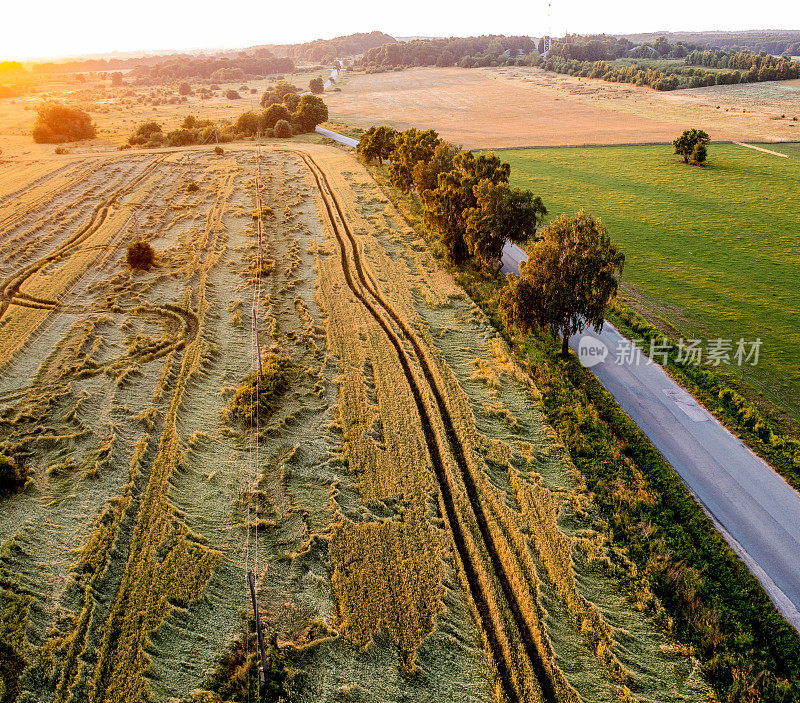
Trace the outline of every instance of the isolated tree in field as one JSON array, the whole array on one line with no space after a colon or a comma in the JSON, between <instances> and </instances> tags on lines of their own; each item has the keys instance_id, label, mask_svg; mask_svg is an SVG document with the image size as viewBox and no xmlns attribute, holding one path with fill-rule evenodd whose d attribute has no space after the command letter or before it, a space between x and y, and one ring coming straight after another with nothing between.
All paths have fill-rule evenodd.
<instances>
[{"instance_id":1,"label":"isolated tree in field","mask_svg":"<svg viewBox=\"0 0 800 703\"><path fill-rule=\"evenodd\" d=\"M375 157L380 161L387 159L394 150L397 131L389 126L382 125L370 127L361 137L357 149L358 154L362 156L367 163L370 163Z\"/></svg>"},{"instance_id":2,"label":"isolated tree in field","mask_svg":"<svg viewBox=\"0 0 800 703\"><path fill-rule=\"evenodd\" d=\"M290 124L286 119L281 119L275 124L274 129L274 136L280 138L288 138L292 136L292 129Z\"/></svg>"},{"instance_id":3,"label":"isolated tree in field","mask_svg":"<svg viewBox=\"0 0 800 703\"><path fill-rule=\"evenodd\" d=\"M287 108L290 112L294 112L298 108L300 100L299 94L295 93L286 93L283 97L282 102Z\"/></svg>"},{"instance_id":4,"label":"isolated tree in field","mask_svg":"<svg viewBox=\"0 0 800 703\"><path fill-rule=\"evenodd\" d=\"M327 121L328 117L328 108L322 99L314 95L306 94L301 97L298 107L294 114L293 123L299 127L299 132L312 132L318 124Z\"/></svg>"},{"instance_id":5,"label":"isolated tree in field","mask_svg":"<svg viewBox=\"0 0 800 703\"><path fill-rule=\"evenodd\" d=\"M606 307L616 293L624 263L624 256L611 241L607 231L600 220L581 210L574 216L563 215L550 223L544 231L541 239L532 249L520 277L509 275L509 286L501 293L500 310L505 320L523 331L528 331L535 327L548 327L554 336L562 339L562 356L567 357L569 336L582 330L589 325L602 329Z\"/></svg>"},{"instance_id":6,"label":"isolated tree in field","mask_svg":"<svg viewBox=\"0 0 800 703\"><path fill-rule=\"evenodd\" d=\"M423 191L422 196L424 207L423 219L427 227L440 235L448 260L453 264L462 264L469 256L469 249L465 237L469 210L478 206L474 189L483 179L495 184L508 181L510 166L492 153L475 156L471 151L456 154L453 160L453 170L438 175L438 185L435 189Z\"/></svg>"},{"instance_id":7,"label":"isolated tree in field","mask_svg":"<svg viewBox=\"0 0 800 703\"><path fill-rule=\"evenodd\" d=\"M137 240L128 245L126 257L127 263L130 268L135 269L147 270L153 265L155 258L155 253L153 248L148 242Z\"/></svg>"},{"instance_id":8,"label":"isolated tree in field","mask_svg":"<svg viewBox=\"0 0 800 703\"><path fill-rule=\"evenodd\" d=\"M324 82L322 78L317 77L309 80L309 89L312 93L317 94L322 94L324 91Z\"/></svg>"},{"instance_id":9,"label":"isolated tree in field","mask_svg":"<svg viewBox=\"0 0 800 703\"><path fill-rule=\"evenodd\" d=\"M470 255L485 269L494 270L495 276L499 270L499 263L506 241L523 242L534 236L538 225L547 212L540 197L534 197L530 191L512 188L506 182L494 183L488 179L483 179L472 189L476 199L476 207L470 208L466 215L465 241Z\"/></svg>"},{"instance_id":10,"label":"isolated tree in field","mask_svg":"<svg viewBox=\"0 0 800 703\"><path fill-rule=\"evenodd\" d=\"M694 150L697 145L701 145L707 147L710 141L709 135L702 130L692 129L685 131L677 138L673 141L674 153L683 157L685 163L688 163L693 154Z\"/></svg>"},{"instance_id":11,"label":"isolated tree in field","mask_svg":"<svg viewBox=\"0 0 800 703\"><path fill-rule=\"evenodd\" d=\"M239 92L235 90L231 89L228 89L225 94L226 98L230 100L234 100L241 99L241 96Z\"/></svg>"},{"instance_id":12,"label":"isolated tree in field","mask_svg":"<svg viewBox=\"0 0 800 703\"><path fill-rule=\"evenodd\" d=\"M54 103L45 103L38 108L37 119L32 133L35 143L60 143L95 138L96 130L89 115L81 110Z\"/></svg>"}]
</instances>

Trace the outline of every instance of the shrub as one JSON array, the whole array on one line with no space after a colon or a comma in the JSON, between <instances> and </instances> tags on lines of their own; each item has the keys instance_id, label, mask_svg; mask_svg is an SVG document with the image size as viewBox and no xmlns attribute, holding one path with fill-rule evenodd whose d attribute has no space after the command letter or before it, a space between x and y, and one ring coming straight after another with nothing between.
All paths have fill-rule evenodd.
<instances>
[{"instance_id":1,"label":"shrub","mask_svg":"<svg viewBox=\"0 0 800 703\"><path fill-rule=\"evenodd\" d=\"M181 82L178 87L178 93L181 95L188 95L192 93L191 85L187 82Z\"/></svg>"},{"instance_id":2,"label":"shrub","mask_svg":"<svg viewBox=\"0 0 800 703\"><path fill-rule=\"evenodd\" d=\"M290 124L287 120L281 119L275 124L274 131L274 136L280 138L288 138L292 136L292 128Z\"/></svg>"},{"instance_id":3,"label":"shrub","mask_svg":"<svg viewBox=\"0 0 800 703\"><path fill-rule=\"evenodd\" d=\"M0 453L0 495L13 492L18 490L24 485L26 477L26 473L20 465L15 460L15 459L4 454Z\"/></svg>"},{"instance_id":4,"label":"shrub","mask_svg":"<svg viewBox=\"0 0 800 703\"><path fill-rule=\"evenodd\" d=\"M178 129L167 134L166 141L167 146L184 146L197 143L197 132L193 130L183 129Z\"/></svg>"},{"instance_id":5,"label":"shrub","mask_svg":"<svg viewBox=\"0 0 800 703\"><path fill-rule=\"evenodd\" d=\"M226 91L225 95L227 99L232 100L240 99L241 97L238 91L231 89L230 89Z\"/></svg>"},{"instance_id":6,"label":"shrub","mask_svg":"<svg viewBox=\"0 0 800 703\"><path fill-rule=\"evenodd\" d=\"M238 420L246 424L268 417L274 409L277 397L288 387L288 377L289 359L270 352L262 362L263 375L260 379L258 371L253 372L237 389L228 406L228 417Z\"/></svg>"},{"instance_id":7,"label":"shrub","mask_svg":"<svg viewBox=\"0 0 800 703\"><path fill-rule=\"evenodd\" d=\"M196 192L200 190L199 185L195 182L193 181L187 184L187 192Z\"/></svg>"},{"instance_id":8,"label":"shrub","mask_svg":"<svg viewBox=\"0 0 800 703\"><path fill-rule=\"evenodd\" d=\"M148 242L138 240L128 245L126 258L128 266L133 269L147 270L154 264L155 254L154 250Z\"/></svg>"},{"instance_id":9,"label":"shrub","mask_svg":"<svg viewBox=\"0 0 800 703\"><path fill-rule=\"evenodd\" d=\"M143 145L153 141L159 141L163 139L162 127L154 121L150 121L140 125L134 133L128 140L129 144L133 146L138 145Z\"/></svg>"},{"instance_id":10,"label":"shrub","mask_svg":"<svg viewBox=\"0 0 800 703\"><path fill-rule=\"evenodd\" d=\"M311 93L318 94L322 94L324 91L324 82L322 78L317 77L309 80L309 89Z\"/></svg>"},{"instance_id":11,"label":"shrub","mask_svg":"<svg viewBox=\"0 0 800 703\"><path fill-rule=\"evenodd\" d=\"M59 155L68 154L69 150L64 147L56 147L54 151L55 154Z\"/></svg>"},{"instance_id":12,"label":"shrub","mask_svg":"<svg viewBox=\"0 0 800 703\"><path fill-rule=\"evenodd\" d=\"M190 114L185 117L181 125L181 128L186 129L192 129L198 126L198 121L195 116Z\"/></svg>"},{"instance_id":13,"label":"shrub","mask_svg":"<svg viewBox=\"0 0 800 703\"><path fill-rule=\"evenodd\" d=\"M699 143L694 146L691 155L691 162L697 165L702 165L707 159L707 148L703 143Z\"/></svg>"},{"instance_id":14,"label":"shrub","mask_svg":"<svg viewBox=\"0 0 800 703\"><path fill-rule=\"evenodd\" d=\"M94 138L96 134L96 129L87 113L76 108L67 107L63 105L50 103L42 105L38 108L37 120L32 133L35 143L60 143Z\"/></svg>"},{"instance_id":15,"label":"shrub","mask_svg":"<svg viewBox=\"0 0 800 703\"><path fill-rule=\"evenodd\" d=\"M224 150L223 148L219 146L215 146L214 151L215 154L218 155L222 155L224 154Z\"/></svg>"}]
</instances>

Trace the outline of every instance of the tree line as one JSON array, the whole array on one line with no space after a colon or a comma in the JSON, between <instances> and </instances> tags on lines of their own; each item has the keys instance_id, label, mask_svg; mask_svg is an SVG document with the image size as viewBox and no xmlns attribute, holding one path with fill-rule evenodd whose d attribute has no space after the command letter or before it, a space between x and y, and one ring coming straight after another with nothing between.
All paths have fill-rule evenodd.
<instances>
[{"instance_id":1,"label":"tree line","mask_svg":"<svg viewBox=\"0 0 800 703\"><path fill-rule=\"evenodd\" d=\"M424 226L442 243L447 260L454 265L473 265L496 276L501 269L503 249L508 241L528 245L528 262L522 266L520 276L512 275L500 298L500 313L506 321L524 331L536 328L548 329L562 342L562 355L567 356L569 337L590 324L601 330L607 304L616 293L625 258L612 242L601 221L582 211L571 217L563 215L541 229L547 210L540 197L525 189L509 186L510 165L491 152L476 154L465 151L441 138L433 129L397 131L387 126L376 126L369 129L361 138L357 150L366 163L376 159L387 163L391 183L399 190L417 197L422 205Z\"/></svg>"},{"instance_id":2,"label":"tree line","mask_svg":"<svg viewBox=\"0 0 800 703\"><path fill-rule=\"evenodd\" d=\"M302 44L269 46L273 52L297 59L322 62L344 57L359 55L372 48L397 41L391 36L379 31L374 31L369 33L359 33L327 39L319 39Z\"/></svg>"},{"instance_id":3,"label":"tree line","mask_svg":"<svg viewBox=\"0 0 800 703\"><path fill-rule=\"evenodd\" d=\"M457 66L468 67L500 65L536 51L536 43L528 36L485 35L477 37L413 40L415 41L389 43L366 51L358 64L366 69L375 69L411 66Z\"/></svg>"},{"instance_id":4,"label":"tree line","mask_svg":"<svg viewBox=\"0 0 800 703\"><path fill-rule=\"evenodd\" d=\"M237 57L192 57L186 56L166 58L151 65L139 66L130 72L131 77L154 80L172 80L188 78L198 78L216 80L245 80L253 77L292 72L296 66L291 58L274 56L271 52L262 49L251 53L241 52Z\"/></svg>"}]
</instances>

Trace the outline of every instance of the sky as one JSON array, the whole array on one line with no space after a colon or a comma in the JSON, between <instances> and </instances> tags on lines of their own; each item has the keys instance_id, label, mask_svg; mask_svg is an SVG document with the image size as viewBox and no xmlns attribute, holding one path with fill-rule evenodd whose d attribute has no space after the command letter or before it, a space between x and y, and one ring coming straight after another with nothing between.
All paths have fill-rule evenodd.
<instances>
[{"instance_id":1,"label":"sky","mask_svg":"<svg viewBox=\"0 0 800 703\"><path fill-rule=\"evenodd\" d=\"M800 29L800 2L796 0L774 0L764 3L741 3L736 0L671 0L667 2L649 2L641 0L553 0L548 22L548 0L505 0L497 2L406 0L396 4L381 0L347 0L338 2L269 0L239 0L230 4L200 0L189 3L170 0L137 0L125 3L106 0L20 0L3 5L4 36L0 46L1 60L71 56L93 53L247 47L258 44L293 43L379 29L393 36L466 36L484 34L547 34L550 25L554 37L569 33L618 33L759 29Z\"/></svg>"}]
</instances>

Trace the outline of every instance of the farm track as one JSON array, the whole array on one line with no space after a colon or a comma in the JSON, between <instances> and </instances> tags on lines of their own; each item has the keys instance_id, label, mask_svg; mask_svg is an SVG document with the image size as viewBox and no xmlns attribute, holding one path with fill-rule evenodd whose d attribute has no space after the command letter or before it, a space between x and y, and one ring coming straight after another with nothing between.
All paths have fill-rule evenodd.
<instances>
[{"instance_id":1,"label":"farm track","mask_svg":"<svg viewBox=\"0 0 800 703\"><path fill-rule=\"evenodd\" d=\"M164 160L165 156L156 159L144 169L142 173L123 187L116 190L99 205L94 210L91 220L67 240L53 252L24 267L8 278L0 286L0 320L4 316L10 305L17 303L17 298L21 296L28 301L40 305L26 305L30 307L46 308L53 301L43 301L20 293L20 289L27 279L50 263L64 258L73 253L76 248L102 226L108 217L112 207L119 197L132 189L140 183Z\"/></svg>"},{"instance_id":2,"label":"farm track","mask_svg":"<svg viewBox=\"0 0 800 703\"><path fill-rule=\"evenodd\" d=\"M331 226L339 244L342 269L349 288L381 327L395 350L415 401L438 483L443 506L474 605L478 613L506 697L513 702L522 700L503 644L506 637L492 617L490 603L491 595L484 592L476 563L468 548L465 533L468 529L459 514L442 448L434 429L434 421L426 404L401 338L392 328L378 307L392 320L412 349L437 408L452 455L459 469L473 518L477 524L483 544L501 588L502 594L540 687L543 700L547 703L554 703L558 700L552 676L537 645L532 629L524 615L510 578L504 565L483 504L478 486L467 461L465 450L456 430L442 390L435 377L420 342L405 321L383 297L365 267L355 237L324 171L308 153L292 151L302 159L311 172L326 209ZM355 281L348 255L345 237L349 242L359 286ZM377 304L373 304L362 291L362 287ZM343 227L337 225L334 209Z\"/></svg>"}]
</instances>

